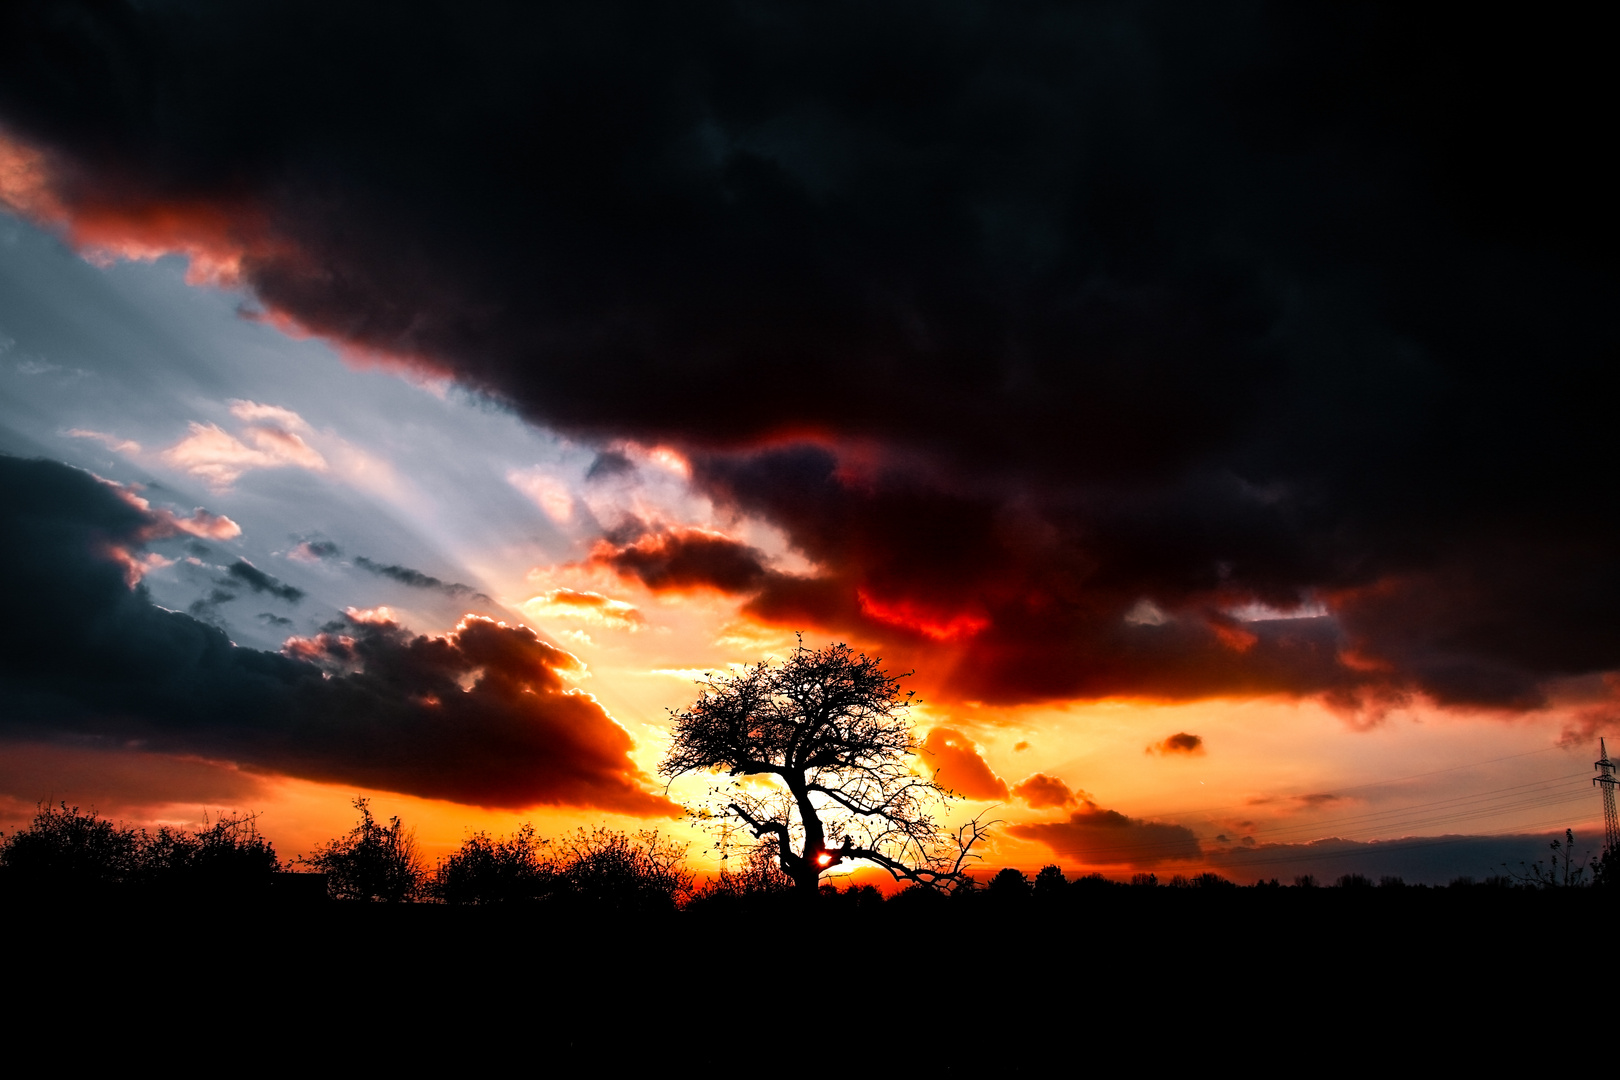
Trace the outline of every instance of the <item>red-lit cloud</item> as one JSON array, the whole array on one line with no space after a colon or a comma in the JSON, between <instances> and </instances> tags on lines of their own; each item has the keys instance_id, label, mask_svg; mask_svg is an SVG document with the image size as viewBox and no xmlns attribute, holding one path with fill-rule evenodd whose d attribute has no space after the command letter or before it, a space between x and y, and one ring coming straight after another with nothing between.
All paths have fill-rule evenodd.
<instances>
[{"instance_id":1,"label":"red-lit cloud","mask_svg":"<svg viewBox=\"0 0 1620 1080\"><path fill-rule=\"evenodd\" d=\"M973 800L1004 800L1010 796L1006 782L996 775L982 756L977 745L960 731L937 726L930 731L923 745L923 760L933 772L935 782L958 795Z\"/></svg>"}]
</instances>

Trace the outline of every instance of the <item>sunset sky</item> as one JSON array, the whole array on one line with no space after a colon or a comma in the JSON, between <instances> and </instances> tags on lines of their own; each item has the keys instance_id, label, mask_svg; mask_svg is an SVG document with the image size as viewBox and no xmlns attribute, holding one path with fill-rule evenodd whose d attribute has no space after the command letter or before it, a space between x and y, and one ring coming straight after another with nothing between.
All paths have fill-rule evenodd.
<instances>
[{"instance_id":1,"label":"sunset sky","mask_svg":"<svg viewBox=\"0 0 1620 1080\"><path fill-rule=\"evenodd\" d=\"M44 800L146 825L251 811L285 857L349 828L356 794L413 825L431 858L477 829L659 828L691 841L698 869L718 865L681 810L704 785L657 775L670 721L703 675L843 640L912 675L923 765L965 797L954 814L997 818L985 865L1167 875L1211 868L1237 880L1354 871L1439 881L1533 858L1567 826L1595 853L1602 823L1590 778L1599 736L1620 733L1620 511L1608 377L1615 351L1611 200L1599 199L1596 44L1549 28L1473 28L1368 4L1317 12L1256 5L630 2L391 4L40 1L8 4L0 23L0 568L10 605L0 635L0 831L24 825Z\"/></svg>"}]
</instances>

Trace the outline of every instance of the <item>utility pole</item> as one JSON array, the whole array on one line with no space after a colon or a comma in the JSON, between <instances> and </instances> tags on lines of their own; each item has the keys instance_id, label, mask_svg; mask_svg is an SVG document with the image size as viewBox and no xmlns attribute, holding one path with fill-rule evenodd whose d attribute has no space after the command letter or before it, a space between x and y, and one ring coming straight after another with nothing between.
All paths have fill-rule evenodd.
<instances>
[{"instance_id":1,"label":"utility pole","mask_svg":"<svg viewBox=\"0 0 1620 1080\"><path fill-rule=\"evenodd\" d=\"M1620 814L1617 814L1615 788L1620 781L1615 774L1616 765L1607 756L1605 741L1600 737L1600 758L1593 766L1600 770L1600 775L1592 779L1593 784L1600 787L1602 794L1605 828L1605 853L1620 848Z\"/></svg>"}]
</instances>

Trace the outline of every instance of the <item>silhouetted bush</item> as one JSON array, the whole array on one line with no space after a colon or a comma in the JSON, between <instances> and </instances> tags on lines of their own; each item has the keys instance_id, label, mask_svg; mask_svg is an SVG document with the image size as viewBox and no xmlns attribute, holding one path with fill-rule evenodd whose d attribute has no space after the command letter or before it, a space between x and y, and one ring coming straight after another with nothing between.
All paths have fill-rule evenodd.
<instances>
[{"instance_id":1,"label":"silhouetted bush","mask_svg":"<svg viewBox=\"0 0 1620 1080\"><path fill-rule=\"evenodd\" d=\"M1607 890L1620 890L1620 847L1606 847L1600 855L1592 858L1589 865L1591 873L1591 886Z\"/></svg>"},{"instance_id":2,"label":"silhouetted bush","mask_svg":"<svg viewBox=\"0 0 1620 1080\"><path fill-rule=\"evenodd\" d=\"M1098 893L1124 887L1119 883L1109 879L1097 871L1077 878L1069 886L1070 894ZM1134 875L1131 884L1140 887L1157 885L1157 878L1152 874L1140 875ZM1151 880L1144 882L1138 882L1135 878L1146 878Z\"/></svg>"},{"instance_id":3,"label":"silhouetted bush","mask_svg":"<svg viewBox=\"0 0 1620 1080\"><path fill-rule=\"evenodd\" d=\"M256 888L268 884L282 868L271 843L259 833L254 816L224 816L199 831L189 832L160 828L156 834L142 837L141 876L155 887L179 893L233 891Z\"/></svg>"},{"instance_id":4,"label":"silhouetted bush","mask_svg":"<svg viewBox=\"0 0 1620 1080\"><path fill-rule=\"evenodd\" d=\"M595 908L626 910L672 910L692 893L693 877L684 867L686 848L662 837L657 831L642 831L633 836L600 827L580 829L560 842L560 868L567 895L576 902Z\"/></svg>"},{"instance_id":5,"label":"silhouetted bush","mask_svg":"<svg viewBox=\"0 0 1620 1080\"><path fill-rule=\"evenodd\" d=\"M0 872L9 888L45 888L74 892L96 892L134 883L139 876L142 848L141 834L63 803L59 806L40 806L30 827L6 837L0 845Z\"/></svg>"},{"instance_id":6,"label":"silhouetted bush","mask_svg":"<svg viewBox=\"0 0 1620 1080\"><path fill-rule=\"evenodd\" d=\"M1357 889L1372 888L1373 884L1369 877L1359 874L1346 874L1340 876L1335 883L1335 887L1342 889Z\"/></svg>"},{"instance_id":7,"label":"silhouetted bush","mask_svg":"<svg viewBox=\"0 0 1620 1080\"><path fill-rule=\"evenodd\" d=\"M537 837L531 824L524 823L511 838L491 838L487 833L479 832L466 839L457 852L440 863L435 872L430 891L435 898L450 904L508 904L534 902L556 894L565 884L548 840Z\"/></svg>"},{"instance_id":8,"label":"silhouetted bush","mask_svg":"<svg viewBox=\"0 0 1620 1080\"><path fill-rule=\"evenodd\" d=\"M264 888L282 868L271 844L258 831L253 816L226 816L196 832L160 827L154 834L124 826L64 804L40 807L30 827L0 840L0 880L9 890L46 891L56 895L93 895L113 890L139 890L173 893Z\"/></svg>"},{"instance_id":9,"label":"silhouetted bush","mask_svg":"<svg viewBox=\"0 0 1620 1080\"><path fill-rule=\"evenodd\" d=\"M748 848L736 869L723 865L720 873L691 893L688 903L702 905L779 895L790 891L793 886L792 878L782 871L773 841L763 841Z\"/></svg>"},{"instance_id":10,"label":"silhouetted bush","mask_svg":"<svg viewBox=\"0 0 1620 1080\"><path fill-rule=\"evenodd\" d=\"M344 837L329 841L299 861L326 875L329 893L333 898L373 902L409 902L421 898L425 889L427 874L418 850L413 830L406 829L397 816L391 818L387 826L376 823L365 797L356 797L352 803L362 816L355 828Z\"/></svg>"}]
</instances>

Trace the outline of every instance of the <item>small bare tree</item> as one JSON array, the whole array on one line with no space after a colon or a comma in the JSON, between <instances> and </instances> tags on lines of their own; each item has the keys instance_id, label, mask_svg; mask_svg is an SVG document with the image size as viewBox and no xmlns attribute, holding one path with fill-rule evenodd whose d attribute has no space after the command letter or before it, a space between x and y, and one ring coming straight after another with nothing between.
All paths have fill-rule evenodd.
<instances>
[{"instance_id":1,"label":"small bare tree","mask_svg":"<svg viewBox=\"0 0 1620 1080\"><path fill-rule=\"evenodd\" d=\"M918 771L913 760L921 748L906 715L914 697L874 659L838 644L811 651L801 643L782 664L762 662L733 677L710 677L698 702L674 716L673 743L660 768L671 779L690 772L722 772L734 778L718 805L699 812L699 816L739 819L755 836L773 842L781 867L800 892L815 893L821 873L844 862L867 859L900 880L948 890L964 880L974 844L986 834L978 818L950 832L936 820L952 796Z\"/></svg>"},{"instance_id":2,"label":"small bare tree","mask_svg":"<svg viewBox=\"0 0 1620 1080\"><path fill-rule=\"evenodd\" d=\"M298 860L327 875L329 893L336 899L384 902L407 902L419 899L426 881L427 873L416 843L414 829L407 829L396 815L385 825L378 823L370 810L368 798L356 796L352 804L360 813L360 821L348 835L319 845L312 854Z\"/></svg>"}]
</instances>

